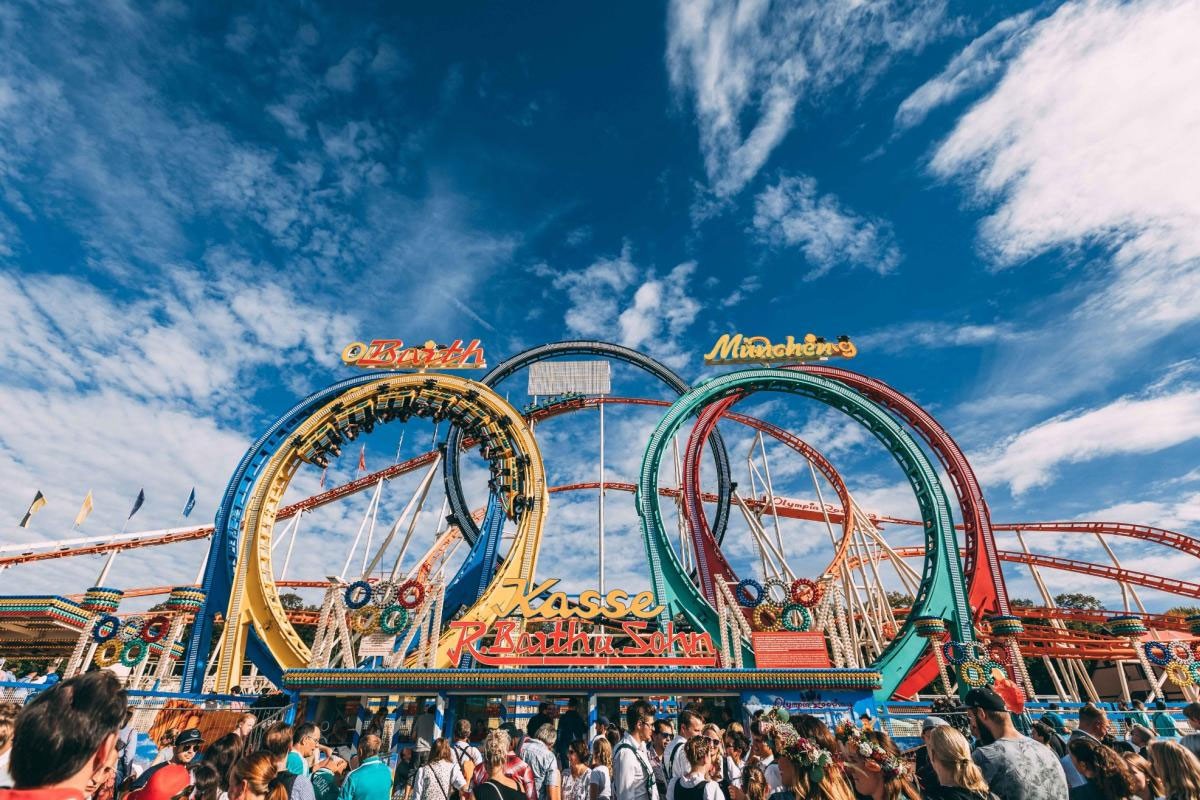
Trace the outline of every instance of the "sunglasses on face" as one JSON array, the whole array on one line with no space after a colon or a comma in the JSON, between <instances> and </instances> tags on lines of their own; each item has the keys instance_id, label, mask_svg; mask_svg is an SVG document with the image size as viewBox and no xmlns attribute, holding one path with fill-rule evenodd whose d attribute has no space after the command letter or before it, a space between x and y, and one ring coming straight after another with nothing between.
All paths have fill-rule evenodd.
<instances>
[{"instance_id":1,"label":"sunglasses on face","mask_svg":"<svg viewBox=\"0 0 1200 800\"><path fill-rule=\"evenodd\" d=\"M194 751L198 749L198 745L194 744L187 744L183 745L176 746L177 751L182 753L187 752Z\"/></svg>"}]
</instances>

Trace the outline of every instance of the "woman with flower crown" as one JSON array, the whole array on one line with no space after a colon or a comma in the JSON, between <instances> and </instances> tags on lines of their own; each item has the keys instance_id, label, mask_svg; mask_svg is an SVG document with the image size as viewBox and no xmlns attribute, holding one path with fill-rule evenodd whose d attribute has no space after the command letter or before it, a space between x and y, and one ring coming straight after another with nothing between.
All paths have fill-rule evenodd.
<instances>
[{"instance_id":1,"label":"woman with flower crown","mask_svg":"<svg viewBox=\"0 0 1200 800\"><path fill-rule=\"evenodd\" d=\"M871 731L869 736L848 722L838 727L836 735L845 750L845 766L858 795L875 800L921 800L913 781L913 768L896 753L896 749L890 738L878 731Z\"/></svg>"},{"instance_id":2,"label":"woman with flower crown","mask_svg":"<svg viewBox=\"0 0 1200 800\"><path fill-rule=\"evenodd\" d=\"M841 769L831 753L812 740L795 736L777 753L783 786L781 790L772 795L771 800L856 800Z\"/></svg>"}]
</instances>

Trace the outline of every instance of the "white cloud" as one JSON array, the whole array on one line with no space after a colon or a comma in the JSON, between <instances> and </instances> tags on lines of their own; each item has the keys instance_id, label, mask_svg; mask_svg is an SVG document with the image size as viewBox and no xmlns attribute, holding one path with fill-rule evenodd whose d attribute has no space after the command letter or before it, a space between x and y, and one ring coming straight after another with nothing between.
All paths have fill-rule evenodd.
<instances>
[{"instance_id":1,"label":"white cloud","mask_svg":"<svg viewBox=\"0 0 1200 800\"><path fill-rule=\"evenodd\" d=\"M819 195L816 180L807 176L784 178L758 195L753 225L759 236L773 245L799 247L814 268L803 277L809 281L825 274L836 266L861 266L881 274L892 272L903 259L890 224L882 219L864 217L844 208L836 197L829 194Z\"/></svg>"},{"instance_id":2,"label":"white cloud","mask_svg":"<svg viewBox=\"0 0 1200 800\"><path fill-rule=\"evenodd\" d=\"M1006 64L1009 57L1026 42L1025 33L1033 19L1033 11L1028 11L1002 21L974 40L950 61L942 72L921 86L901 103L895 117L896 130L903 130L920 124L932 110L952 102L965 93L985 86Z\"/></svg>"},{"instance_id":3,"label":"white cloud","mask_svg":"<svg viewBox=\"0 0 1200 800\"><path fill-rule=\"evenodd\" d=\"M673 88L693 101L710 188L719 198L735 195L754 177L790 129L798 103L809 94L825 91L857 77L865 87L896 53L917 51L943 31L944 2L893 3L889 0L833 0L824 3L774 4L761 0L674 0L669 9L666 60Z\"/></svg>"},{"instance_id":4,"label":"white cloud","mask_svg":"<svg viewBox=\"0 0 1200 800\"><path fill-rule=\"evenodd\" d=\"M687 359L678 340L694 321L701 308L700 304L690 293L690 282L696 266L694 262L682 262L660 279L651 269L644 273L633 263L630 246L626 245L618 257L599 260L581 270L557 274L544 265L537 269L541 274L554 275L553 287L566 292L569 305L564 318L567 327L574 335L619 341L623 345L648 352L673 367L683 366Z\"/></svg>"},{"instance_id":5,"label":"white cloud","mask_svg":"<svg viewBox=\"0 0 1200 800\"><path fill-rule=\"evenodd\" d=\"M969 323L955 324L939 321L914 321L853 337L858 347L886 352L899 352L917 346L926 349L946 347L979 346L1018 339L1020 335L1010 323L973 324Z\"/></svg>"},{"instance_id":6,"label":"white cloud","mask_svg":"<svg viewBox=\"0 0 1200 800\"><path fill-rule=\"evenodd\" d=\"M1200 520L1200 493L1194 493L1178 500L1164 501L1149 500L1124 502L1115 504L1079 515L1077 519L1118 522L1146 525L1178 531L1192 530Z\"/></svg>"},{"instance_id":7,"label":"white cloud","mask_svg":"<svg viewBox=\"0 0 1200 800\"><path fill-rule=\"evenodd\" d=\"M354 90L357 82L356 72L366 57L366 53L359 48L351 48L340 60L326 71L324 78L325 85L338 91L349 92Z\"/></svg>"},{"instance_id":8,"label":"white cloud","mask_svg":"<svg viewBox=\"0 0 1200 800\"><path fill-rule=\"evenodd\" d=\"M1062 414L1032 427L1006 440L988 452L973 459L981 480L990 484L1008 484L1014 494L1021 494L1031 488L1051 483L1057 466L1085 462L1109 456L1157 452L1200 436L1200 389L1182 388L1175 391L1140 398L1124 397L1098 408Z\"/></svg>"}]
</instances>

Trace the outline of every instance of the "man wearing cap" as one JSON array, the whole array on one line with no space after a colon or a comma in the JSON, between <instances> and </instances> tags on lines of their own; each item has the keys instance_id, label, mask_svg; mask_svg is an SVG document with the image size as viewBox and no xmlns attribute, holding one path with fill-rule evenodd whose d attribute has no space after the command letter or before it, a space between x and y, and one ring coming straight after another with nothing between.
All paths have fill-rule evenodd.
<instances>
[{"instance_id":1,"label":"man wearing cap","mask_svg":"<svg viewBox=\"0 0 1200 800\"><path fill-rule=\"evenodd\" d=\"M923 798L930 800L939 800L943 795L943 788L931 763L928 752L929 734L934 728L949 725L948 721L936 716L927 716L922 723L921 734L924 744L915 750L916 773L920 783Z\"/></svg>"},{"instance_id":2,"label":"man wearing cap","mask_svg":"<svg viewBox=\"0 0 1200 800\"><path fill-rule=\"evenodd\" d=\"M1068 789L1063 767L1052 750L1017 731L1002 698L989 687L970 689L966 696L964 706L973 733L980 745L972 754L992 792L1002 800L1068 800Z\"/></svg>"},{"instance_id":3,"label":"man wearing cap","mask_svg":"<svg viewBox=\"0 0 1200 800\"><path fill-rule=\"evenodd\" d=\"M145 771L133 785L133 790L128 796L128 800L169 800L190 784L190 776L187 766L197 755L203 743L203 739L199 729L189 728L179 733L174 740L172 756L170 760L154 766Z\"/></svg>"}]
</instances>

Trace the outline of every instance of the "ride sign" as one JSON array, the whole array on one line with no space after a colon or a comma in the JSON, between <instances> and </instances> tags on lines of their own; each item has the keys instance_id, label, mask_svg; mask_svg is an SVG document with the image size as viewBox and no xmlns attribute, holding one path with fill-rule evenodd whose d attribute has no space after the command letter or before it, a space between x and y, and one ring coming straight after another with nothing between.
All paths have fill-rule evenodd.
<instances>
[{"instance_id":1,"label":"ride sign","mask_svg":"<svg viewBox=\"0 0 1200 800\"><path fill-rule=\"evenodd\" d=\"M486 368L483 349L478 339L474 339L465 347L459 338L447 347L428 340L423 346L405 346L401 339L376 339L367 344L360 342L352 342L343 349L341 356L343 363L365 368L380 369L413 369L421 371L429 369L440 369L449 370Z\"/></svg>"},{"instance_id":2,"label":"ride sign","mask_svg":"<svg viewBox=\"0 0 1200 800\"><path fill-rule=\"evenodd\" d=\"M741 334L723 334L704 358L705 365L753 363L791 363L827 359L831 357L854 358L858 350L848 336L839 336L836 342L829 342L808 332L801 342L796 342L793 336L788 336L785 343L774 344L765 336L745 337Z\"/></svg>"}]
</instances>

